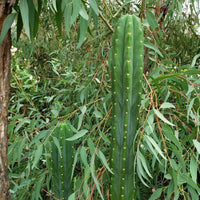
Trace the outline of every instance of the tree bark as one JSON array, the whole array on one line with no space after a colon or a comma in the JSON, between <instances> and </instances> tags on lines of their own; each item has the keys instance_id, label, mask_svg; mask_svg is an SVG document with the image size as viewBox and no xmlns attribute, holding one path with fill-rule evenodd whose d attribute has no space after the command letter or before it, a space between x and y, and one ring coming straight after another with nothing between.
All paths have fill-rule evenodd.
<instances>
[{"instance_id":1,"label":"tree bark","mask_svg":"<svg viewBox=\"0 0 200 200\"><path fill-rule=\"evenodd\" d=\"M7 142L8 136L7 132L8 124L8 108L9 96L10 74L11 56L10 52L11 44L10 29L1 45L0 43L0 199L3 200L10 200L9 185L8 171L7 162ZM4 20L8 16L11 11L11 6L12 8L11 1L9 0L0 0L0 32L1 32Z\"/></svg>"}]
</instances>

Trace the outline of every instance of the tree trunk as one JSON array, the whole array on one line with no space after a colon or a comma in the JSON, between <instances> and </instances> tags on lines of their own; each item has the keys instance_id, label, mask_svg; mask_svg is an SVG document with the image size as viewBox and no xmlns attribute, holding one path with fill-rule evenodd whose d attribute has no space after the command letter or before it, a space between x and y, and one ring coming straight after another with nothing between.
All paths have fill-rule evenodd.
<instances>
[{"instance_id":1,"label":"tree trunk","mask_svg":"<svg viewBox=\"0 0 200 200\"><path fill-rule=\"evenodd\" d=\"M7 142L8 134L7 136L8 121L7 116L8 118L8 109L9 93L10 75L10 71L11 57L10 53L11 43L10 31L9 31L6 36L2 44L0 44L0 199L3 200L10 200L9 185L8 171L7 164ZM3 23L5 19L11 11L11 5L9 0L0 0L0 32L1 32L3 24Z\"/></svg>"}]
</instances>

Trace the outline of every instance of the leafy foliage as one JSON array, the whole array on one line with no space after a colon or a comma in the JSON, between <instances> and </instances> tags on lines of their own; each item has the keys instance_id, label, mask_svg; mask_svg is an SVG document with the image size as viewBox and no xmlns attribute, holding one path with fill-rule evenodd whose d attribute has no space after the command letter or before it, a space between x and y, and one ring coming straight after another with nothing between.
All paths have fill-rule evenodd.
<instances>
[{"instance_id":1,"label":"leafy foliage","mask_svg":"<svg viewBox=\"0 0 200 200\"><path fill-rule=\"evenodd\" d=\"M188 18L180 14L183 1L173 1L169 6L169 12L162 18L163 14L157 11L167 4L160 5L154 1L147 1L143 5L140 0L135 3L128 1L122 4L118 1L103 2L91 0L87 3L79 0L79 4L71 4L68 0L65 9L59 7L58 1L44 1L40 9L40 1L34 1L34 13L40 14L41 25L38 29L38 38L34 39L34 32L37 28L37 15L33 24L29 25L31 42L27 40L28 30L24 17L20 15L20 4L16 4L15 8L19 22L17 31L13 28L12 70L11 91L9 114L9 144L8 155L10 175L11 193L13 199L54 199L51 184L51 174L46 166L51 155L49 150L52 136L58 124L67 122L71 126L75 151L72 170L72 183L74 192L68 199L109 199L109 188L111 171L110 166L111 126L111 79L108 64L108 52L111 47L112 28L120 16L127 13L134 13L142 19L145 33L145 56L144 61L145 69L138 130L135 138L137 146L136 158L134 162L136 171L137 183L136 199L188 199L197 200L200 193L199 166L200 143L199 138L200 112L199 108L200 102L199 42L200 38L195 28L198 23L195 16L195 12ZM63 35L57 36L53 17L57 18L57 26ZM64 14L64 18L57 14L60 8ZM24 29L19 30L23 22ZM65 23L65 30L61 27ZM21 31L21 38L17 41ZM65 12L67 8L71 12ZM186 27L188 32L184 34ZM65 20L70 17L71 21ZM172 13L177 13L174 17Z\"/></svg>"}]
</instances>

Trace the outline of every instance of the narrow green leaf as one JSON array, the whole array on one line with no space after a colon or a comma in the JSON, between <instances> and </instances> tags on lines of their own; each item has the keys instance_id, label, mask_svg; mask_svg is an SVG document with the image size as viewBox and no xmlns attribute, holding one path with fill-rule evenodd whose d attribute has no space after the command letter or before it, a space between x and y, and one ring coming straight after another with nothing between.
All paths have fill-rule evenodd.
<instances>
[{"instance_id":1,"label":"narrow green leaf","mask_svg":"<svg viewBox=\"0 0 200 200\"><path fill-rule=\"evenodd\" d=\"M87 32L88 26L88 20L86 20L82 17L80 15L80 19L79 32L79 41L77 47L78 48L80 48L83 43Z\"/></svg>"},{"instance_id":2,"label":"narrow green leaf","mask_svg":"<svg viewBox=\"0 0 200 200\"><path fill-rule=\"evenodd\" d=\"M112 175L113 173L109 166L108 165L105 155L104 155L98 148L96 152L97 154L97 155L100 159L102 162L104 166L105 164L105 166Z\"/></svg>"},{"instance_id":3,"label":"narrow green leaf","mask_svg":"<svg viewBox=\"0 0 200 200\"><path fill-rule=\"evenodd\" d=\"M192 67L194 67L198 58L200 57L200 54L196 54L198 55L195 55L192 61L191 66Z\"/></svg>"},{"instance_id":4,"label":"narrow green leaf","mask_svg":"<svg viewBox=\"0 0 200 200\"><path fill-rule=\"evenodd\" d=\"M85 164L85 168L88 164L87 159L87 155L85 147L82 146L80 150L80 151L81 161L82 159L84 166Z\"/></svg>"},{"instance_id":5,"label":"narrow green leaf","mask_svg":"<svg viewBox=\"0 0 200 200\"><path fill-rule=\"evenodd\" d=\"M92 9L93 9L94 13L98 16L99 13L97 4L95 0L88 0Z\"/></svg>"},{"instance_id":6,"label":"narrow green leaf","mask_svg":"<svg viewBox=\"0 0 200 200\"><path fill-rule=\"evenodd\" d=\"M166 124L162 124L162 129L165 136L166 134L166 137L170 140L179 148L180 152L182 152L182 150L183 150L181 145L180 144L178 140L173 133L172 129L167 125Z\"/></svg>"},{"instance_id":7,"label":"narrow green leaf","mask_svg":"<svg viewBox=\"0 0 200 200\"><path fill-rule=\"evenodd\" d=\"M79 13L86 21L87 19L88 21L89 17L84 7L82 7L79 12Z\"/></svg>"},{"instance_id":8,"label":"narrow green leaf","mask_svg":"<svg viewBox=\"0 0 200 200\"><path fill-rule=\"evenodd\" d=\"M191 195L192 199L192 200L196 200L199 199L199 195L196 193L195 189L190 186L188 186L188 190Z\"/></svg>"},{"instance_id":9,"label":"narrow green leaf","mask_svg":"<svg viewBox=\"0 0 200 200\"><path fill-rule=\"evenodd\" d=\"M95 147L93 142L92 141L90 137L89 137L87 141L89 148L91 156L93 155L95 151Z\"/></svg>"},{"instance_id":10,"label":"narrow green leaf","mask_svg":"<svg viewBox=\"0 0 200 200\"><path fill-rule=\"evenodd\" d=\"M101 113L102 112L100 112L97 110L96 110L93 112L96 118L102 118L103 117Z\"/></svg>"},{"instance_id":11,"label":"narrow green leaf","mask_svg":"<svg viewBox=\"0 0 200 200\"><path fill-rule=\"evenodd\" d=\"M87 109L87 107L86 106L82 106L80 109L83 115L84 113L85 115L85 113Z\"/></svg>"},{"instance_id":12,"label":"narrow green leaf","mask_svg":"<svg viewBox=\"0 0 200 200\"><path fill-rule=\"evenodd\" d=\"M184 73L182 74L187 75L191 75L200 74L200 70L198 69L193 69L189 70L184 71Z\"/></svg>"},{"instance_id":13,"label":"narrow green leaf","mask_svg":"<svg viewBox=\"0 0 200 200\"><path fill-rule=\"evenodd\" d=\"M159 110L153 109L155 113L158 117L159 118L164 122L167 124L171 125L172 126L176 126L173 124L164 117L163 114L158 111Z\"/></svg>"},{"instance_id":14,"label":"narrow green leaf","mask_svg":"<svg viewBox=\"0 0 200 200\"><path fill-rule=\"evenodd\" d=\"M193 156L190 161L190 173L192 177L192 179L196 184L197 178L197 163L194 159Z\"/></svg>"},{"instance_id":15,"label":"narrow green leaf","mask_svg":"<svg viewBox=\"0 0 200 200\"><path fill-rule=\"evenodd\" d=\"M155 16L151 11L147 10L146 11L147 20L152 29L153 30L158 27L158 22L156 20Z\"/></svg>"},{"instance_id":16,"label":"narrow green leaf","mask_svg":"<svg viewBox=\"0 0 200 200\"><path fill-rule=\"evenodd\" d=\"M78 118L79 118L78 123L77 131L78 130L80 129L82 124L83 118L84 115L81 113Z\"/></svg>"},{"instance_id":17,"label":"narrow green leaf","mask_svg":"<svg viewBox=\"0 0 200 200\"><path fill-rule=\"evenodd\" d=\"M142 183L147 187L149 187L146 183L146 182L143 178L141 169L139 163L137 163L137 174Z\"/></svg>"},{"instance_id":18,"label":"narrow green leaf","mask_svg":"<svg viewBox=\"0 0 200 200\"><path fill-rule=\"evenodd\" d=\"M160 106L160 110L162 107L162 109L169 108L174 108L176 107L172 104L168 102L166 102L162 103L162 105Z\"/></svg>"},{"instance_id":19,"label":"narrow green leaf","mask_svg":"<svg viewBox=\"0 0 200 200\"><path fill-rule=\"evenodd\" d=\"M188 175L184 174L180 174L180 177L184 179L188 185L189 185L195 189L196 189L200 196L200 188L198 186Z\"/></svg>"},{"instance_id":20,"label":"narrow green leaf","mask_svg":"<svg viewBox=\"0 0 200 200\"><path fill-rule=\"evenodd\" d=\"M76 198L75 193L72 193L68 198L68 200L76 200Z\"/></svg>"},{"instance_id":21,"label":"narrow green leaf","mask_svg":"<svg viewBox=\"0 0 200 200\"><path fill-rule=\"evenodd\" d=\"M198 153L200 154L200 144L197 140L193 140L193 142L196 148Z\"/></svg>"},{"instance_id":22,"label":"narrow green leaf","mask_svg":"<svg viewBox=\"0 0 200 200\"><path fill-rule=\"evenodd\" d=\"M73 167L72 169L71 180L73 178L74 172L77 162L78 161L79 149L76 151L76 153L74 157Z\"/></svg>"},{"instance_id":23,"label":"narrow green leaf","mask_svg":"<svg viewBox=\"0 0 200 200\"><path fill-rule=\"evenodd\" d=\"M21 120L17 125L14 131L16 133L22 126L26 124L30 124L31 120L30 122L30 119L25 118Z\"/></svg>"},{"instance_id":24,"label":"narrow green leaf","mask_svg":"<svg viewBox=\"0 0 200 200\"><path fill-rule=\"evenodd\" d=\"M159 199L162 193L162 188L157 189L154 193L153 191L153 194L151 196L148 200L155 200Z\"/></svg>"},{"instance_id":25,"label":"narrow green leaf","mask_svg":"<svg viewBox=\"0 0 200 200\"><path fill-rule=\"evenodd\" d=\"M80 109L82 113L79 115L79 118L77 130L79 130L81 127L83 119L83 117L87 109L87 107L86 106L82 106Z\"/></svg>"},{"instance_id":26,"label":"narrow green leaf","mask_svg":"<svg viewBox=\"0 0 200 200\"><path fill-rule=\"evenodd\" d=\"M32 169L34 169L34 168L37 164L41 157L43 150L43 146L41 143L39 146L38 144L38 149L34 152L35 154L34 153L34 158L32 166Z\"/></svg>"},{"instance_id":27,"label":"narrow green leaf","mask_svg":"<svg viewBox=\"0 0 200 200\"><path fill-rule=\"evenodd\" d=\"M25 145L26 139L25 138L19 143L20 145L15 149L17 150L18 160L18 165L19 167L20 163L22 155L21 155L24 147Z\"/></svg>"},{"instance_id":28,"label":"narrow green leaf","mask_svg":"<svg viewBox=\"0 0 200 200\"><path fill-rule=\"evenodd\" d=\"M20 0L20 5L19 3L21 15L22 16L22 20L24 25L25 31L29 39L30 39L30 33L29 18L29 9L27 0Z\"/></svg>"},{"instance_id":29,"label":"narrow green leaf","mask_svg":"<svg viewBox=\"0 0 200 200\"><path fill-rule=\"evenodd\" d=\"M177 175L178 175L177 171L176 171L173 169L171 169L171 173L173 182L174 184L173 183L174 187L173 186L174 190L174 195L177 196L179 195L178 188L178 180Z\"/></svg>"},{"instance_id":30,"label":"narrow green leaf","mask_svg":"<svg viewBox=\"0 0 200 200\"><path fill-rule=\"evenodd\" d=\"M58 150L58 151L60 155L60 157L62 157L60 145L58 139L55 137L53 137L53 141Z\"/></svg>"},{"instance_id":31,"label":"narrow green leaf","mask_svg":"<svg viewBox=\"0 0 200 200\"><path fill-rule=\"evenodd\" d=\"M91 160L90 164L91 170L91 174L97 189L100 195L102 200L104 200L104 198L101 192L100 188L99 183L95 175L95 167L94 162L95 158L95 154L93 154Z\"/></svg>"},{"instance_id":32,"label":"narrow green leaf","mask_svg":"<svg viewBox=\"0 0 200 200\"><path fill-rule=\"evenodd\" d=\"M100 130L100 135L104 141L106 145L107 144L110 144L111 143L107 136L102 132Z\"/></svg>"},{"instance_id":33,"label":"narrow green leaf","mask_svg":"<svg viewBox=\"0 0 200 200\"><path fill-rule=\"evenodd\" d=\"M56 0L52 0L53 7L56 12L57 12Z\"/></svg>"},{"instance_id":34,"label":"narrow green leaf","mask_svg":"<svg viewBox=\"0 0 200 200\"><path fill-rule=\"evenodd\" d=\"M33 39L34 32L34 28L36 16L35 5L34 7L33 1L29 1L31 0L27 1L28 2L29 14L29 23L30 31L31 39Z\"/></svg>"},{"instance_id":35,"label":"narrow green leaf","mask_svg":"<svg viewBox=\"0 0 200 200\"><path fill-rule=\"evenodd\" d=\"M84 129L78 132L73 136L69 138L65 139L68 141L73 141L78 139L84 136L84 135L89 131Z\"/></svg>"},{"instance_id":36,"label":"narrow green leaf","mask_svg":"<svg viewBox=\"0 0 200 200\"><path fill-rule=\"evenodd\" d=\"M73 24L78 16L79 12L81 8L82 3L81 0L73 0L73 12L71 18L71 24Z\"/></svg>"},{"instance_id":37,"label":"narrow green leaf","mask_svg":"<svg viewBox=\"0 0 200 200\"><path fill-rule=\"evenodd\" d=\"M140 158L139 157L138 155L137 160L137 170L140 175L141 173L141 176L145 178L147 180L149 180L146 174L143 169Z\"/></svg>"},{"instance_id":38,"label":"narrow green leaf","mask_svg":"<svg viewBox=\"0 0 200 200\"><path fill-rule=\"evenodd\" d=\"M194 102L195 98L193 98L190 103L187 109L187 121L189 124L189 118L191 111L192 113L192 109Z\"/></svg>"},{"instance_id":39,"label":"narrow green leaf","mask_svg":"<svg viewBox=\"0 0 200 200\"><path fill-rule=\"evenodd\" d=\"M159 49L153 44L149 42L144 42L144 46L153 50L157 53L162 57L163 57L163 56Z\"/></svg>"},{"instance_id":40,"label":"narrow green leaf","mask_svg":"<svg viewBox=\"0 0 200 200\"><path fill-rule=\"evenodd\" d=\"M68 36L69 38L70 32L71 18L72 9L72 5L71 2L67 4L65 9L64 12L64 18L65 28Z\"/></svg>"},{"instance_id":41,"label":"narrow green leaf","mask_svg":"<svg viewBox=\"0 0 200 200\"><path fill-rule=\"evenodd\" d=\"M144 166L145 171L148 175L149 177L153 178L150 172L149 171L148 167L147 166L145 158L142 153L138 150L138 155L141 161L143 168Z\"/></svg>"},{"instance_id":42,"label":"narrow green leaf","mask_svg":"<svg viewBox=\"0 0 200 200\"><path fill-rule=\"evenodd\" d=\"M177 77L181 75L180 73L175 73L177 74L172 74L161 76L160 76L157 78L153 79L154 84L155 83L159 81L161 81L165 79L170 78Z\"/></svg>"},{"instance_id":43,"label":"narrow green leaf","mask_svg":"<svg viewBox=\"0 0 200 200\"><path fill-rule=\"evenodd\" d=\"M186 172L186 168L185 159L184 161L183 157L181 153L174 144L170 143L169 144L169 145L171 148L174 154L175 154L179 161L179 164L182 168L184 172L185 174Z\"/></svg>"},{"instance_id":44,"label":"narrow green leaf","mask_svg":"<svg viewBox=\"0 0 200 200\"><path fill-rule=\"evenodd\" d=\"M164 157L163 153L158 145L150 136L147 135L144 137L148 138L148 139L154 147L159 154L166 160L167 160L165 156Z\"/></svg>"},{"instance_id":45,"label":"narrow green leaf","mask_svg":"<svg viewBox=\"0 0 200 200\"><path fill-rule=\"evenodd\" d=\"M174 191L173 190L173 180L171 180L168 186L167 193L167 195L166 199L169 199L167 200L171 199L171 197Z\"/></svg>"},{"instance_id":46,"label":"narrow green leaf","mask_svg":"<svg viewBox=\"0 0 200 200\"><path fill-rule=\"evenodd\" d=\"M0 36L0 44L2 43L8 31L12 25L14 21L15 17L16 19L17 13L12 13L8 15L3 24L3 25Z\"/></svg>"},{"instance_id":47,"label":"narrow green leaf","mask_svg":"<svg viewBox=\"0 0 200 200\"><path fill-rule=\"evenodd\" d=\"M145 134L144 138L148 146L150 151L161 164L161 162L159 158L158 159L157 153L153 148L151 143L148 139L148 137L147 139Z\"/></svg>"}]
</instances>

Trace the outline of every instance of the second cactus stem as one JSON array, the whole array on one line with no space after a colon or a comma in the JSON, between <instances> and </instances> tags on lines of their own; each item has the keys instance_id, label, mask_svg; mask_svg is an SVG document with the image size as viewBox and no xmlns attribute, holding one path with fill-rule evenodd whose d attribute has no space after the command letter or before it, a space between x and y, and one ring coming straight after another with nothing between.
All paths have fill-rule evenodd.
<instances>
[{"instance_id":1,"label":"second cactus stem","mask_svg":"<svg viewBox=\"0 0 200 200\"><path fill-rule=\"evenodd\" d=\"M68 200L68 197L71 195L72 191L72 182L71 177L73 161L73 155L74 151L73 147L73 143L74 142L65 140L73 135L70 125L66 123L62 123L57 127L56 128L52 137L51 146L52 144L51 155L51 159L52 157L50 171L52 174L52 190L56 198L62 200Z\"/></svg>"},{"instance_id":2,"label":"second cactus stem","mask_svg":"<svg viewBox=\"0 0 200 200\"><path fill-rule=\"evenodd\" d=\"M139 114L140 99L142 87L143 63L143 31L140 19L133 15L125 15L119 19L118 23L117 23L113 37L113 46L111 52L110 65L112 72L112 83L113 117L113 126L112 124L113 133L111 166L114 173L111 179L111 185L110 200L131 200L135 199L135 191L134 160L135 156L134 149L134 139L136 134Z\"/></svg>"}]
</instances>

